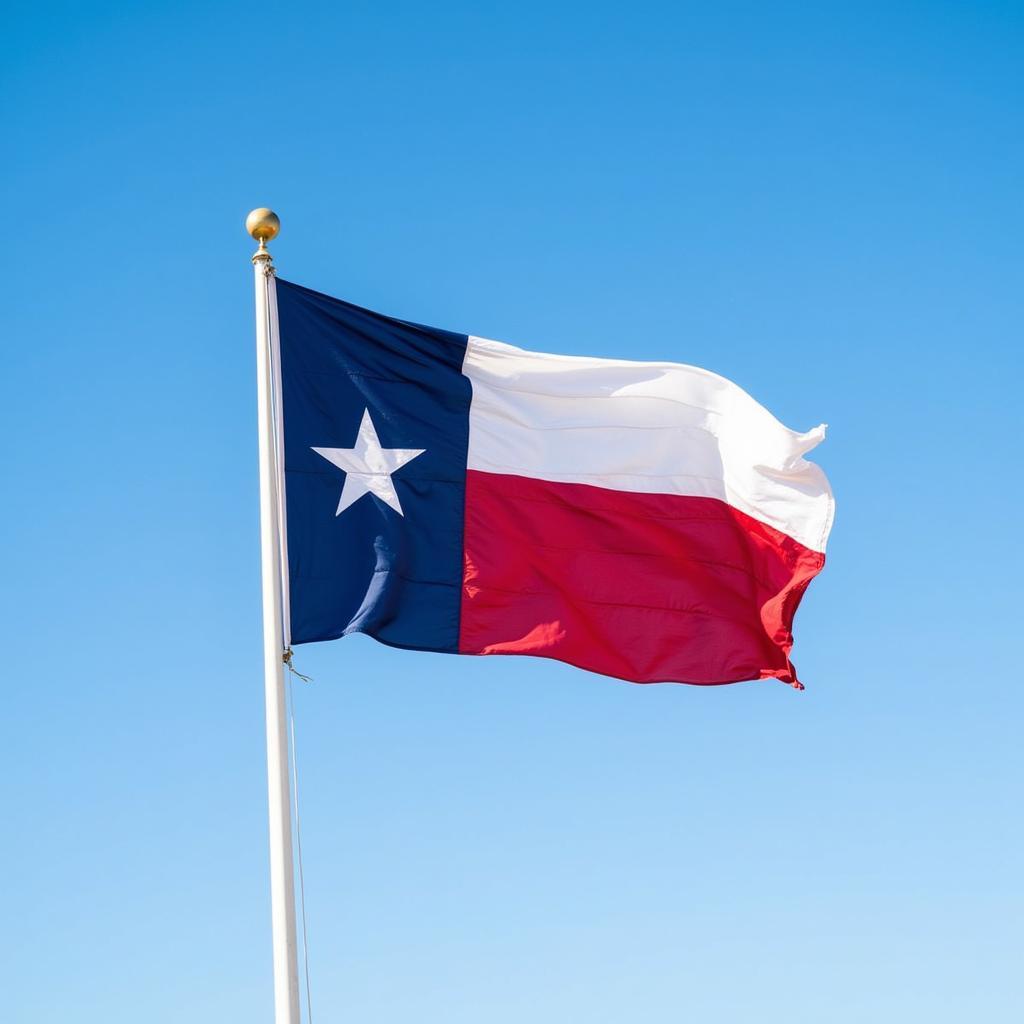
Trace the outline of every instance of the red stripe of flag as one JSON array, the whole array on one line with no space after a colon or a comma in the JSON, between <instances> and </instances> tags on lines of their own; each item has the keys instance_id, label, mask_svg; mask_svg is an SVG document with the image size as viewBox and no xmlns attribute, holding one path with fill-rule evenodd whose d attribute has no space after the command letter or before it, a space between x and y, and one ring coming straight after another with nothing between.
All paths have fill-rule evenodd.
<instances>
[{"instance_id":1,"label":"red stripe of flag","mask_svg":"<svg viewBox=\"0 0 1024 1024\"><path fill-rule=\"evenodd\" d=\"M793 617L807 584L823 567L826 557L716 498L628 492L469 470L466 487L465 558L459 651L478 654L526 654L552 658L603 674L641 683L671 681L710 685L772 676L802 689L790 659Z\"/></svg>"}]
</instances>

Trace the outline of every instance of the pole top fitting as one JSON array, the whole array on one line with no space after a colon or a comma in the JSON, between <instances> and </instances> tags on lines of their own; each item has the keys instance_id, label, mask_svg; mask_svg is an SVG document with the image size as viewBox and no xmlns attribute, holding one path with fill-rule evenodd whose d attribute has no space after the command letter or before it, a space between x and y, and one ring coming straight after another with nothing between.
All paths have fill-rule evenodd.
<instances>
[{"instance_id":1,"label":"pole top fitting","mask_svg":"<svg viewBox=\"0 0 1024 1024\"><path fill-rule=\"evenodd\" d=\"M266 243L276 237L280 230L280 221L277 215L271 210L267 208L258 208L251 211L246 218L245 225L246 229L251 236L259 242L259 247L252 260L271 260L270 254L266 247Z\"/></svg>"}]
</instances>

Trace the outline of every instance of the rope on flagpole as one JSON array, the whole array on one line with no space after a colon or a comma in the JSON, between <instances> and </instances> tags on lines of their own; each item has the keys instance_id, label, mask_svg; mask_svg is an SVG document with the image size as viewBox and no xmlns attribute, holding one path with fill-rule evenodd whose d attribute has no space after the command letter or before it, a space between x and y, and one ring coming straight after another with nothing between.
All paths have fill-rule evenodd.
<instances>
[{"instance_id":1,"label":"rope on flagpole","mask_svg":"<svg viewBox=\"0 0 1024 1024\"><path fill-rule=\"evenodd\" d=\"M267 318L268 362L270 369L270 400L273 441L273 487L277 508L279 574L282 597L281 616L282 635L285 647L281 658L288 670L287 687L291 781L299 887L304 978L306 994L306 1013L308 1024L312 1024L311 994L307 923L298 785L298 774L295 743L295 715L292 676L296 676L305 682L313 682L311 677L300 672L294 667L290 636L288 593L286 507L284 492L284 461L282 396L280 354L276 328L276 293L271 285L277 271L269 260L263 264L265 286L267 290Z\"/></svg>"},{"instance_id":2,"label":"rope on flagpole","mask_svg":"<svg viewBox=\"0 0 1024 1024\"><path fill-rule=\"evenodd\" d=\"M308 683L313 681L313 677L304 674L297 671L294 666L293 660L294 654L293 650L289 647L284 653L283 657L283 661L291 674Z\"/></svg>"},{"instance_id":3,"label":"rope on flagpole","mask_svg":"<svg viewBox=\"0 0 1024 1024\"><path fill-rule=\"evenodd\" d=\"M307 1021L312 1024L311 994L307 920L305 894L298 775L295 735L295 714L294 697L291 677L294 675L307 682L311 681L311 677L299 673L292 665L292 652L289 647L283 659L289 670L287 686L293 800L300 903L300 913Z\"/></svg>"}]
</instances>

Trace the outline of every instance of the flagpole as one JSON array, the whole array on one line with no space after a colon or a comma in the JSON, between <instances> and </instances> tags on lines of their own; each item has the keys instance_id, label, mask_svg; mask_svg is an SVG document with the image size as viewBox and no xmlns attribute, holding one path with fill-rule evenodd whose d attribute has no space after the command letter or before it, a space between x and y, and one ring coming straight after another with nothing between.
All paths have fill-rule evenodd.
<instances>
[{"instance_id":1,"label":"flagpole","mask_svg":"<svg viewBox=\"0 0 1024 1024\"><path fill-rule=\"evenodd\" d=\"M265 245L279 233L280 221L272 211L262 208L250 212L245 227L260 246L252 258L255 282L260 504L260 521L268 793L275 1024L300 1024L295 900L284 667L285 644L283 614L281 546L279 508L280 483L279 448L275 429L272 346L277 342L276 285L272 258Z\"/></svg>"}]
</instances>

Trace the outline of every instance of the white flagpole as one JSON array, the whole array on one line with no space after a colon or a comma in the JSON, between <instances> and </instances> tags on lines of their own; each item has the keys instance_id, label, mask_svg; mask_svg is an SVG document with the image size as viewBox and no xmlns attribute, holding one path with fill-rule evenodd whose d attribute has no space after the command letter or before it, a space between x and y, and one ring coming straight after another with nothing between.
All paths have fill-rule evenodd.
<instances>
[{"instance_id":1,"label":"white flagpole","mask_svg":"<svg viewBox=\"0 0 1024 1024\"><path fill-rule=\"evenodd\" d=\"M272 258L265 244L277 235L280 225L277 215L264 207L250 212L245 227L260 246L252 258L255 274L261 550L268 789L275 1024L300 1024L295 901L284 668L285 645L283 616L281 543L279 512L280 477L284 467L277 465L281 453L276 436L273 402L274 362L271 346L277 344L276 287Z\"/></svg>"}]
</instances>

